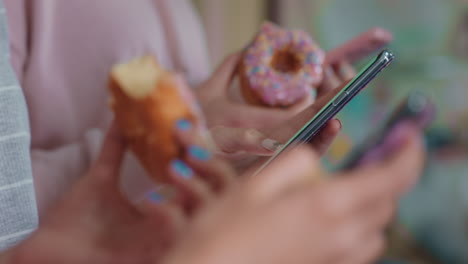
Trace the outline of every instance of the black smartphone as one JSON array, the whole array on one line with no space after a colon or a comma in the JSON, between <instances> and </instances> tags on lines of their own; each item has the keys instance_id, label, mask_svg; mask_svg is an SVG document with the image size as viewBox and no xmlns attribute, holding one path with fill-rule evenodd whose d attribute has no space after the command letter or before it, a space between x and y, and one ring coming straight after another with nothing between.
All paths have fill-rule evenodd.
<instances>
[{"instance_id":1,"label":"black smartphone","mask_svg":"<svg viewBox=\"0 0 468 264\"><path fill-rule=\"evenodd\" d=\"M417 127L421 129L425 129L431 124L435 117L436 110L435 106L430 98L422 92L416 91L411 93L408 97L399 104L393 112L375 132L369 135L363 143L353 148L348 156L337 166L336 170L349 170L354 168L361 164L368 155L387 155L392 152L392 146L383 144L385 141L396 126L404 122L409 122Z\"/></svg>"},{"instance_id":2,"label":"black smartphone","mask_svg":"<svg viewBox=\"0 0 468 264\"><path fill-rule=\"evenodd\" d=\"M384 50L374 59L361 70L352 81L351 81L333 98L301 129L272 157L264 164L260 168L257 173L264 168L285 151L302 144L309 142L325 125L329 121L364 88L384 69L394 60L394 55L390 50Z\"/></svg>"}]
</instances>

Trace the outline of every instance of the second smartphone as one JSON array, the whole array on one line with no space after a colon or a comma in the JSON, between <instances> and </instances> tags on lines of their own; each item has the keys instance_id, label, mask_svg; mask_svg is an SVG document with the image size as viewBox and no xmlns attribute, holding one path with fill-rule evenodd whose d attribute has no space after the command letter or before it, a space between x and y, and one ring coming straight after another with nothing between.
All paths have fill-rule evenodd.
<instances>
[{"instance_id":1,"label":"second smartphone","mask_svg":"<svg viewBox=\"0 0 468 264\"><path fill-rule=\"evenodd\" d=\"M335 170L349 170L354 168L369 159L376 160L383 159L394 151L394 146L387 144L387 140L396 127L402 123L409 123L422 130L428 127L434 119L436 114L436 108L430 97L419 91L414 91L404 100L400 103L386 121L373 133L366 137L365 142L355 147L339 166Z\"/></svg>"}]
</instances>

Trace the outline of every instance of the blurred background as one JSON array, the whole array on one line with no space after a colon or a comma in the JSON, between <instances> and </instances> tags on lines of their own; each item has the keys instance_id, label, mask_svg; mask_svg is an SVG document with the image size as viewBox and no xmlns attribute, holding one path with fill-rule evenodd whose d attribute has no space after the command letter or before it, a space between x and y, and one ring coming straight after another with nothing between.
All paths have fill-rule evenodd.
<instances>
[{"instance_id":1,"label":"blurred background","mask_svg":"<svg viewBox=\"0 0 468 264\"><path fill-rule=\"evenodd\" d=\"M329 50L373 26L381 26L393 32L396 38L391 48L397 55L397 61L341 113L345 129L325 159L332 164L341 158L354 145L360 142L395 104L407 95L408 91L415 89L423 90L432 96L438 108L437 121L426 131L426 145L430 153L425 175L415 190L402 201L399 217L400 224L421 248L443 263L468 263L468 73L468 0L235 0L196 0L196 5L205 24L213 64L217 63L228 53L242 48L250 41L262 22L267 19L287 27L304 29L310 32L323 48Z\"/></svg>"}]
</instances>

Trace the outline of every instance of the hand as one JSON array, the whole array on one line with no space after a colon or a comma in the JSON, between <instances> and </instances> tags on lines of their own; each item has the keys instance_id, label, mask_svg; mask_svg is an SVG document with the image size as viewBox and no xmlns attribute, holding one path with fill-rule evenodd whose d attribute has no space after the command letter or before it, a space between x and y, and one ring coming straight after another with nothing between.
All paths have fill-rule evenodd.
<instances>
[{"instance_id":1,"label":"hand","mask_svg":"<svg viewBox=\"0 0 468 264\"><path fill-rule=\"evenodd\" d=\"M209 127L218 126L237 127L252 128L260 130L265 127L270 127L283 121L293 116L301 111L306 107L312 103L311 97L306 97L304 100L293 106L285 109L260 107L236 102L229 97L229 89L236 74L238 65L242 55L240 52L227 57L209 79L196 89L197 96L200 102Z\"/></svg>"},{"instance_id":2,"label":"hand","mask_svg":"<svg viewBox=\"0 0 468 264\"><path fill-rule=\"evenodd\" d=\"M238 69L242 53L236 53L227 57L210 78L196 89L196 93L206 116L209 127L215 126L219 126L252 128L260 130L269 127L277 126L303 110L314 102L313 97L307 97L300 102L288 108L270 108L250 105L236 102L229 97L229 90L231 86ZM355 76L355 72L352 66L344 60L325 65L325 75L322 84L317 88L318 98L327 92L342 85L346 81L348 81Z\"/></svg>"},{"instance_id":3,"label":"hand","mask_svg":"<svg viewBox=\"0 0 468 264\"><path fill-rule=\"evenodd\" d=\"M185 237L166 260L166 264L198 263L209 264L251 263L340 264L361 264L370 263L380 256L384 247L384 230L393 217L398 199L413 186L421 172L424 158L421 139L418 131L409 127L404 136L398 139L400 148L389 159L352 171L335 175L329 180L315 181L321 174L316 156L303 149L298 149L279 159L257 177L247 178L240 186L227 194L214 206L200 214L192 224Z\"/></svg>"},{"instance_id":4,"label":"hand","mask_svg":"<svg viewBox=\"0 0 468 264\"><path fill-rule=\"evenodd\" d=\"M231 167L224 162L218 155L213 156L209 151L214 149L215 147L210 144L211 137L199 132L188 120L180 120L175 131L175 135L181 145L187 149L186 154L184 159L187 161L187 166L194 168L199 172L198 178L199 177L216 193L220 193L234 183L235 174ZM224 132L223 128L220 132Z\"/></svg>"},{"instance_id":5,"label":"hand","mask_svg":"<svg viewBox=\"0 0 468 264\"><path fill-rule=\"evenodd\" d=\"M254 129L236 128L231 128L220 126L216 126L210 130L212 136L221 156L229 158L233 167L241 174L255 164L262 164L268 157L272 155L307 123L323 107L341 90L338 88L330 91L319 99L316 103L278 127L266 129L264 133ZM313 139L310 144L319 155L323 155L327 150L343 126L338 119L333 119L325 125L325 126Z\"/></svg>"},{"instance_id":6,"label":"hand","mask_svg":"<svg viewBox=\"0 0 468 264\"><path fill-rule=\"evenodd\" d=\"M179 191L173 202L161 202L157 193L149 193L147 199L141 204L133 205L123 196L119 188L119 171L125 146L115 126L110 131L104 144L99 158L92 168L41 224L37 232L28 240L14 249L10 258L16 263L34 263L41 264L68 263L72 264L91 263L158 263L161 258L172 247L186 227L186 223L197 210L214 198L214 193L198 175L212 176L218 168L229 177L229 169L218 164L212 164L210 160L199 160L200 154L207 156L206 152L198 148L187 153L197 151L193 155L189 154L185 162L181 161L173 162L168 171L172 182ZM221 182L219 176L216 181L218 188Z\"/></svg>"},{"instance_id":7,"label":"hand","mask_svg":"<svg viewBox=\"0 0 468 264\"><path fill-rule=\"evenodd\" d=\"M211 138L213 139L215 147L215 154L221 158L227 159L236 170L241 173L245 168L249 166L260 157L265 157L272 156L282 145L281 143L266 136L257 130L244 128L232 128L221 126L217 126L210 129Z\"/></svg>"},{"instance_id":8,"label":"hand","mask_svg":"<svg viewBox=\"0 0 468 264\"><path fill-rule=\"evenodd\" d=\"M278 126L264 130L264 133L273 139L283 143L287 142L294 135L329 102L341 91L342 87L339 87L329 91L313 104L303 111L288 120L282 124ZM343 126L338 119L331 119L325 126L312 140L309 144L320 154L324 154Z\"/></svg>"},{"instance_id":9,"label":"hand","mask_svg":"<svg viewBox=\"0 0 468 264\"><path fill-rule=\"evenodd\" d=\"M299 114L289 120L283 124L277 127L269 129L264 132L272 142L280 142L276 145L281 145L286 143L293 136L314 116L319 112L321 108L325 106L341 89L339 88L330 91L325 95L321 97L318 101ZM317 154L322 155L326 152L336 136L337 136L342 127L341 122L337 119L333 119L324 126L324 127L308 144L313 147ZM232 164L239 172L243 172L247 170L251 171L255 171L255 169L250 169L260 166L265 162L267 158L256 155L250 155L250 157L245 157L241 160L238 160ZM224 140L228 141L229 137Z\"/></svg>"},{"instance_id":10,"label":"hand","mask_svg":"<svg viewBox=\"0 0 468 264\"><path fill-rule=\"evenodd\" d=\"M318 101L298 115L294 114L308 105L298 105L293 112L279 109L271 109L239 104L229 101L226 90L230 83L240 56L236 54L229 57L215 73L213 78L206 82L197 92L205 110L205 114L212 125L211 132L215 141L223 156L230 158L234 167L241 171L250 166L258 160L259 156L270 156L293 135L335 95L330 96L338 85L343 84L344 80L354 78L355 72L350 64L343 62L328 66L326 73L326 78L319 89L321 95ZM337 120L332 120L321 132L312 143L319 153L323 154L341 129L341 123ZM232 128L214 124L218 123L231 123ZM264 133L259 132L255 127L263 127ZM280 123L274 128L268 126ZM241 127L250 125L249 129ZM220 119L214 122L214 117ZM240 121L232 122L228 121L236 120Z\"/></svg>"},{"instance_id":11,"label":"hand","mask_svg":"<svg viewBox=\"0 0 468 264\"><path fill-rule=\"evenodd\" d=\"M287 141L298 131L312 118L345 87L348 83L350 81L355 77L356 73L352 65L344 61L340 61L333 64L327 64L325 67L325 78L324 80L318 89L318 100L299 113L278 125L264 129L265 134L283 143ZM325 127L314 139L311 143L321 155L323 154L331 143L342 127L341 122L337 119L329 122Z\"/></svg>"},{"instance_id":12,"label":"hand","mask_svg":"<svg viewBox=\"0 0 468 264\"><path fill-rule=\"evenodd\" d=\"M238 53L228 57L215 72L210 79L200 86L197 90L199 99L208 118L209 126L222 125L230 127L239 127L254 128L260 130L266 127L274 127L284 122L299 112L312 103L312 98L307 97L301 102L287 109L269 108L257 107L236 103L229 99L228 91L232 81L237 71L237 67L240 61L242 54ZM325 71L325 77L323 82L318 88L318 97L332 89L342 85L341 81L345 81L354 77L354 72L348 62L354 62L380 49L392 41L393 37L391 33L381 28L373 28L327 53Z\"/></svg>"}]
</instances>

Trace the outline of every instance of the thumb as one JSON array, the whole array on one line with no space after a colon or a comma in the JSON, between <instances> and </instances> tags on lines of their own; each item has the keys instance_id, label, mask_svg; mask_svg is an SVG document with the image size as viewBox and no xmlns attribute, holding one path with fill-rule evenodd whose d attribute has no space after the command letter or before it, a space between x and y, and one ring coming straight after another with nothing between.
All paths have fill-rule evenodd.
<instances>
[{"instance_id":1,"label":"thumb","mask_svg":"<svg viewBox=\"0 0 468 264\"><path fill-rule=\"evenodd\" d=\"M323 172L320 163L319 157L310 148L304 147L298 147L290 151L281 155L274 161L262 170L260 173L248 178L246 189L248 195L256 200L267 200L275 195L288 192L297 188L301 188L310 184L314 184L321 180L323 176Z\"/></svg>"},{"instance_id":2,"label":"thumb","mask_svg":"<svg viewBox=\"0 0 468 264\"><path fill-rule=\"evenodd\" d=\"M126 147L125 146L124 140L118 128L117 124L114 121L108 131L101 149L101 151L93 167L92 173L93 173L95 177L107 181L117 181L121 165L124 155Z\"/></svg>"},{"instance_id":3,"label":"thumb","mask_svg":"<svg viewBox=\"0 0 468 264\"><path fill-rule=\"evenodd\" d=\"M236 73L241 57L242 53L238 52L228 56L217 68L213 74L210 80L217 90L222 90L227 88L231 82L233 78Z\"/></svg>"},{"instance_id":4,"label":"thumb","mask_svg":"<svg viewBox=\"0 0 468 264\"><path fill-rule=\"evenodd\" d=\"M281 143L267 137L263 134L255 129L237 128L231 128L222 126L218 126L211 129L210 132L219 150L226 154L232 154L242 152L257 155L264 155L268 156L272 154L281 147Z\"/></svg>"}]
</instances>

